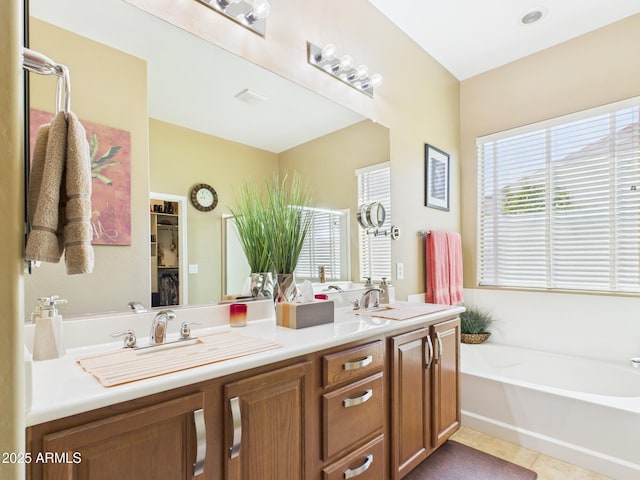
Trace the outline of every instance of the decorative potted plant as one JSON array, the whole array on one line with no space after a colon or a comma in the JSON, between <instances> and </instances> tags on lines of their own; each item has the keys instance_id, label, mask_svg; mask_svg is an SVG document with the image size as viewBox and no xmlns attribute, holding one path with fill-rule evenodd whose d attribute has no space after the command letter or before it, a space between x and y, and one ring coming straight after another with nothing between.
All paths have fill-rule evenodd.
<instances>
[{"instance_id":1,"label":"decorative potted plant","mask_svg":"<svg viewBox=\"0 0 640 480\"><path fill-rule=\"evenodd\" d=\"M263 196L254 182L248 181L235 193L235 208L229 208L234 218L241 244L251 270L251 284L250 288L252 296L258 298L273 298L274 284L272 272L272 263L266 239L268 235L264 229L267 224L265 202Z\"/></svg>"},{"instance_id":2,"label":"decorative potted plant","mask_svg":"<svg viewBox=\"0 0 640 480\"><path fill-rule=\"evenodd\" d=\"M291 177L286 173L280 177L276 176L265 184L266 199L265 230L267 234L266 241L273 267L277 275L277 301L293 301L297 294L294 272L307 234L313 219L313 211L307 208L311 205L311 197L308 186L303 183L299 175L294 173Z\"/></svg>"},{"instance_id":3,"label":"decorative potted plant","mask_svg":"<svg viewBox=\"0 0 640 480\"><path fill-rule=\"evenodd\" d=\"M465 305L466 311L460 314L461 326L461 340L463 343L478 344L482 343L488 339L491 334L488 330L494 320L490 312L476 307Z\"/></svg>"},{"instance_id":4,"label":"decorative potted plant","mask_svg":"<svg viewBox=\"0 0 640 480\"><path fill-rule=\"evenodd\" d=\"M265 180L262 190L252 181L247 182L236 194L236 208L229 208L235 218L241 242L253 273L261 273L273 271L277 274L277 301L293 301L297 293L294 275L299 256L312 220L312 211L305 208L311 205L311 195L298 174L290 176L286 173L281 176L276 175ZM253 285L255 276L252 272L252 292L259 287Z\"/></svg>"}]
</instances>

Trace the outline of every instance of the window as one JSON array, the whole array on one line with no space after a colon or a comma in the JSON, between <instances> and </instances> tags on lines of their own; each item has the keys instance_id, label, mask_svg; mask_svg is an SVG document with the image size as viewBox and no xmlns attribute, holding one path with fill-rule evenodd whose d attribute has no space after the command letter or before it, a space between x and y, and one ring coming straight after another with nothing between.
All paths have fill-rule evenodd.
<instances>
[{"instance_id":1,"label":"window","mask_svg":"<svg viewBox=\"0 0 640 480\"><path fill-rule=\"evenodd\" d=\"M349 214L348 210L338 211L313 209L313 221L305 239L295 272L297 279L303 279L318 280L320 267L325 266L326 280L347 280L349 276L349 260L348 233Z\"/></svg>"},{"instance_id":2,"label":"window","mask_svg":"<svg viewBox=\"0 0 640 480\"><path fill-rule=\"evenodd\" d=\"M614 104L478 139L479 183L479 285L640 293L640 97Z\"/></svg>"},{"instance_id":3,"label":"window","mask_svg":"<svg viewBox=\"0 0 640 480\"><path fill-rule=\"evenodd\" d=\"M363 228L359 228L359 248L360 274L362 278L369 277L373 280L379 280L383 278L391 279L392 264L391 257L391 237L387 235L380 235L368 234ZM384 206L386 214L384 223L379 230L391 229L391 221L390 167L388 162L384 163L361 169L356 171L358 186L358 204L360 205L374 201L380 202Z\"/></svg>"}]
</instances>

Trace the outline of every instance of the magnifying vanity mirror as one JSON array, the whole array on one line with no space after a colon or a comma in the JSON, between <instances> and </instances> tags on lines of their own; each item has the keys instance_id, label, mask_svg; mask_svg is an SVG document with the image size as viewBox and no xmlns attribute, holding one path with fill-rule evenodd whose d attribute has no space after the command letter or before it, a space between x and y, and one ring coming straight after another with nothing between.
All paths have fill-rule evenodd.
<instances>
[{"instance_id":1,"label":"magnifying vanity mirror","mask_svg":"<svg viewBox=\"0 0 640 480\"><path fill-rule=\"evenodd\" d=\"M66 276L60 264L44 264L25 277L25 311L28 316L39 297L55 294L69 301L61 311L65 316L127 310L130 300L151 305L150 215L149 192L188 197L194 184L210 184L218 194L218 207L206 212L187 204L186 241L188 292L183 304L217 303L224 295L222 278L226 276L222 247L224 217L233 201L234 190L249 178L255 179L286 171L297 171L312 187L317 208L358 210L355 170L389 160L389 130L360 115L119 0L29 0L29 46L71 69L71 108L81 120L128 133L131 143L126 158L112 160L128 164L126 175L129 208L119 207L101 216L105 224L111 216L130 221L130 239L122 244L94 244L96 261L93 275ZM30 109L52 112L55 106L55 80L34 75L30 79ZM357 235L350 234L352 280L359 280ZM384 210L373 206L365 215L373 222L384 220ZM300 68L307 68L305 57L299 59ZM358 228L353 214L351 232Z\"/></svg>"}]
</instances>

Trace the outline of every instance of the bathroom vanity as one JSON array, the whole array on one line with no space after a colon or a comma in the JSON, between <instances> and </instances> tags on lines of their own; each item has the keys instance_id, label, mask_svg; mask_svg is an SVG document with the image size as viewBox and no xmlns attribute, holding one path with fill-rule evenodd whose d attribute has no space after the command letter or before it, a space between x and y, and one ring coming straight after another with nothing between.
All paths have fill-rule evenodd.
<instances>
[{"instance_id":1,"label":"bathroom vanity","mask_svg":"<svg viewBox=\"0 0 640 480\"><path fill-rule=\"evenodd\" d=\"M66 358L33 363L34 388L32 409L27 415L27 450L34 460L28 466L28 479L192 479L289 479L312 480L402 478L458 429L460 422L459 380L459 307L450 307L441 311L400 321L385 319L337 308L334 323L296 330L275 326L275 318L253 320L235 332L279 343L281 348L108 388L104 387L74 362L86 349L68 349ZM228 306L216 306L202 316L219 319ZM202 330L230 329L215 319ZM178 321L188 311L177 310Z\"/></svg>"}]
</instances>

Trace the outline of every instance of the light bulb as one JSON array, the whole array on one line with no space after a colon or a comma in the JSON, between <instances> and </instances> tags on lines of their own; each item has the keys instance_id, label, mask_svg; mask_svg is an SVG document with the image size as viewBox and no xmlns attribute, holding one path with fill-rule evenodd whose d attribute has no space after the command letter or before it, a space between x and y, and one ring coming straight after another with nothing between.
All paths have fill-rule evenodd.
<instances>
[{"instance_id":1,"label":"light bulb","mask_svg":"<svg viewBox=\"0 0 640 480\"><path fill-rule=\"evenodd\" d=\"M270 4L268 0L255 0L252 11L253 15L256 19L262 19L268 17L270 10Z\"/></svg>"},{"instance_id":2,"label":"light bulb","mask_svg":"<svg viewBox=\"0 0 640 480\"><path fill-rule=\"evenodd\" d=\"M349 55L343 55L340 60L340 70L345 71L346 71L350 70L353 66L353 58Z\"/></svg>"},{"instance_id":3,"label":"light bulb","mask_svg":"<svg viewBox=\"0 0 640 480\"><path fill-rule=\"evenodd\" d=\"M335 58L336 56L336 48L334 44L327 44L323 47L320 60L325 61L329 61Z\"/></svg>"},{"instance_id":4,"label":"light bulb","mask_svg":"<svg viewBox=\"0 0 640 480\"><path fill-rule=\"evenodd\" d=\"M368 69L365 65L361 65L357 67L356 72L356 78L360 79L361 80L365 79L368 75Z\"/></svg>"},{"instance_id":5,"label":"light bulb","mask_svg":"<svg viewBox=\"0 0 640 480\"><path fill-rule=\"evenodd\" d=\"M371 87L376 87L380 86L383 82L383 76L378 73L376 73L371 76L370 81L369 83Z\"/></svg>"}]
</instances>

